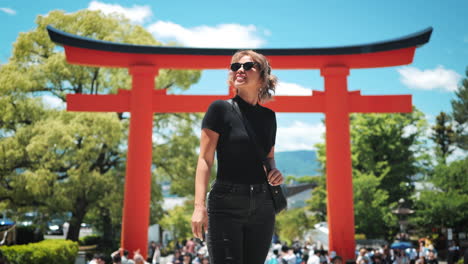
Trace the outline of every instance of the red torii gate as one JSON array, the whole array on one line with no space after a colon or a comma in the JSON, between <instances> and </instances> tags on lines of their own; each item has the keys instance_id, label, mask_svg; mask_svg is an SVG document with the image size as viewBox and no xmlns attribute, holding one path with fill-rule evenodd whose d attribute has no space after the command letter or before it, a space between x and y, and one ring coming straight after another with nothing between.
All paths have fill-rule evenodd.
<instances>
[{"instance_id":1,"label":"red torii gate","mask_svg":"<svg viewBox=\"0 0 468 264\"><path fill-rule=\"evenodd\" d=\"M131 252L139 248L144 257L147 253L147 238L148 234L152 147L152 129L153 113L188 112L204 112L213 100L230 98L234 94L216 96L202 95L167 95L165 90L154 90L156 77L160 68L183 69L227 69L231 56L238 50L232 49L210 49L133 45L94 40L69 34L48 26L49 37L56 43L64 47L67 61L72 64L91 66L128 68L132 78L132 90L120 90L116 95L83 95L79 94L67 95L67 109L71 111L131 112L122 227L121 246ZM327 206L329 229L329 249L336 252L346 260L355 259L353 192L349 126L349 112L366 113L412 112L411 95L373 96L362 96L359 91L347 91L347 77L350 69L384 67L404 65L412 62L416 48L428 42L432 31L432 27L420 32L394 40L363 45L326 48L284 49L258 49L257 51L269 57L273 69L320 69L322 75L325 79L325 91L313 91L312 96L277 96L267 106L278 112L325 112L326 127L327 183L328 201Z\"/></svg>"}]
</instances>

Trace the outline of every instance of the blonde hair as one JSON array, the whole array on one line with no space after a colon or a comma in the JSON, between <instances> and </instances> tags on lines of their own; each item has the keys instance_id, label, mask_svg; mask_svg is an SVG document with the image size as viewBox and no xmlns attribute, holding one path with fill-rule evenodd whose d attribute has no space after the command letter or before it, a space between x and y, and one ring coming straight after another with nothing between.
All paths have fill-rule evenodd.
<instances>
[{"instance_id":1,"label":"blonde hair","mask_svg":"<svg viewBox=\"0 0 468 264\"><path fill-rule=\"evenodd\" d=\"M231 63L237 62L244 56L250 56L253 61L257 63L257 66L260 71L260 77L262 84L259 90L258 97L259 102L263 103L268 101L272 99L278 80L276 76L271 74L271 68L267 58L263 55L252 50L240 50L234 54L231 60ZM228 83L232 88L234 81L234 77L235 75L233 71L229 71Z\"/></svg>"}]
</instances>

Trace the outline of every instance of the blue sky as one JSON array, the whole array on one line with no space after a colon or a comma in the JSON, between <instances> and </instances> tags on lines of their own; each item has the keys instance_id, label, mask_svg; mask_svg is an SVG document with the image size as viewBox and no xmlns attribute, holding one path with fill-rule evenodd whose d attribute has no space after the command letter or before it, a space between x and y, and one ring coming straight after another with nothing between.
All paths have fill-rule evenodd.
<instances>
[{"instance_id":1,"label":"blue sky","mask_svg":"<svg viewBox=\"0 0 468 264\"><path fill-rule=\"evenodd\" d=\"M163 42L176 41L186 46L204 47L257 48L283 48L324 47L361 44L392 39L413 33L432 26L434 31L429 43L417 50L413 62L410 66L362 70L352 70L348 80L348 90L361 90L362 95L381 94L413 94L413 104L425 113L431 124L440 111L450 112L450 103L468 65L468 19L466 15L468 1L456 0L438 1L434 0L390 1L363 0L359 1L293 1L218 1L158 1L136 0L69 1L43 0L40 4L22 0L12 1L0 0L0 20L3 26L0 35L0 63L6 63L11 53L12 45L19 33L33 29L36 16L46 14L52 10L59 9L72 12L82 9L99 9L105 12L120 12L135 23L142 25ZM321 122L323 114L290 114L278 113L277 150L313 149L314 144L321 141L324 128ZM311 89L323 91L323 80L317 70L285 70L277 71L273 70L281 82L278 94L309 94ZM227 90L225 79L227 72L223 70L204 71L201 81L184 94L226 94Z\"/></svg>"}]
</instances>

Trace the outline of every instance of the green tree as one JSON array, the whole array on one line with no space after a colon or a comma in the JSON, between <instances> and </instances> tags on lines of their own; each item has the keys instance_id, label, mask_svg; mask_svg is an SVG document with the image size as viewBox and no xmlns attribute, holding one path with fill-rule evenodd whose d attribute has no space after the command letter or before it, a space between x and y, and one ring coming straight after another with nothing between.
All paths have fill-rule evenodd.
<instances>
[{"instance_id":1,"label":"green tree","mask_svg":"<svg viewBox=\"0 0 468 264\"><path fill-rule=\"evenodd\" d=\"M276 222L275 227L278 231L278 234L281 239L289 244L297 239L301 240L303 237L306 231L310 230L317 221L313 217L308 217L304 209L305 208L297 208L295 209L291 209L286 212L278 214L276 218Z\"/></svg>"},{"instance_id":2,"label":"green tree","mask_svg":"<svg viewBox=\"0 0 468 264\"><path fill-rule=\"evenodd\" d=\"M452 108L453 114L452 112L453 118L457 123L456 130L456 140L458 147L464 150L468 150L468 69L467 67L466 74L467 77L463 79L461 84L458 89L455 93L456 97L455 99L451 100Z\"/></svg>"},{"instance_id":3,"label":"green tree","mask_svg":"<svg viewBox=\"0 0 468 264\"><path fill-rule=\"evenodd\" d=\"M456 232L468 232L467 224L468 218L468 156L461 160L454 161L448 165L444 164L440 164L434 169L434 173L430 177L430 182L432 182L434 187L424 190L420 193L415 205L415 215L411 220L414 225L418 227L423 235L428 235L434 227L438 229L445 228L454 228Z\"/></svg>"},{"instance_id":4,"label":"green tree","mask_svg":"<svg viewBox=\"0 0 468 264\"><path fill-rule=\"evenodd\" d=\"M317 185L312 192L311 198L306 201L308 211L313 212L315 218L318 222L322 222L327 220L327 198L326 181L326 177L323 175L317 177Z\"/></svg>"},{"instance_id":5,"label":"green tree","mask_svg":"<svg viewBox=\"0 0 468 264\"><path fill-rule=\"evenodd\" d=\"M20 34L14 45L13 53L8 63L0 68L0 108L2 112L0 119L0 158L2 163L0 179L0 202L10 208L33 208L49 215L60 211L72 213L68 239L77 240L80 225L88 212L99 212L103 218L89 216L104 230L119 229L124 180L125 150L128 120L124 114L98 114L64 113L41 104L39 97L46 95L58 98L65 102L67 93L100 94L115 93L119 88L130 89L131 79L126 70L77 66L66 63L64 53L51 42L45 29L48 24L70 33L102 40L136 44L161 45L142 27L131 23L122 17L113 15L109 16L95 11L83 10L73 13L65 13L61 11L52 11L46 16L38 16L34 30ZM183 164L194 159L196 149L193 143L196 137L188 128L192 128L201 119L199 114L161 114L154 117L154 137L169 139L154 146L158 149L166 147L167 152L155 151L154 160L158 162L157 167L169 167L173 164ZM200 78L200 71L160 70L155 88L186 89ZM151 208L153 223L161 216L161 194L158 184L154 184ZM179 171L172 170L170 176L175 182L185 182L189 175L194 175L194 168Z\"/></svg>"},{"instance_id":6,"label":"green tree","mask_svg":"<svg viewBox=\"0 0 468 264\"><path fill-rule=\"evenodd\" d=\"M365 174L371 174L381 178L379 188L388 191L388 204L392 204L402 198L409 201L414 190L412 183L414 177L419 173L425 172L424 169L428 166L427 162L430 158L427 154L427 147L423 138L424 132L427 128L427 123L422 112L413 108L413 112L408 114L356 114L352 116L351 123L351 146L353 169Z\"/></svg>"},{"instance_id":7,"label":"green tree","mask_svg":"<svg viewBox=\"0 0 468 264\"><path fill-rule=\"evenodd\" d=\"M356 233L365 234L367 238L390 238L395 234L392 232L397 226L397 219L395 215L393 215L390 209L396 205L388 205L388 192L379 187L382 177L376 177L372 174L364 174L354 169L353 184L355 218Z\"/></svg>"},{"instance_id":8,"label":"green tree","mask_svg":"<svg viewBox=\"0 0 468 264\"><path fill-rule=\"evenodd\" d=\"M453 148L455 136L454 132L450 123L451 121L451 117L442 111L436 118L436 124L432 128L432 134L430 138L436 143L436 154L438 158L439 162L446 163L447 158L454 150Z\"/></svg>"},{"instance_id":9,"label":"green tree","mask_svg":"<svg viewBox=\"0 0 468 264\"><path fill-rule=\"evenodd\" d=\"M395 217L390 214L391 209L401 197L410 202L414 189L412 183L415 176L428 168L428 159L425 150L423 135L427 125L422 113L415 109L410 114L353 114L350 121L352 164L356 230L370 237L390 236L396 232ZM308 202L309 207L325 220L326 214L326 185L325 176L322 181L314 191L314 195ZM326 158L325 153L325 144L317 144L317 156L325 171Z\"/></svg>"},{"instance_id":10,"label":"green tree","mask_svg":"<svg viewBox=\"0 0 468 264\"><path fill-rule=\"evenodd\" d=\"M175 240L182 240L187 239L192 237L191 222L191 218L193 211L193 199L192 201L188 201L182 206L177 206L167 212L163 217L160 222L163 229L172 231Z\"/></svg>"}]
</instances>

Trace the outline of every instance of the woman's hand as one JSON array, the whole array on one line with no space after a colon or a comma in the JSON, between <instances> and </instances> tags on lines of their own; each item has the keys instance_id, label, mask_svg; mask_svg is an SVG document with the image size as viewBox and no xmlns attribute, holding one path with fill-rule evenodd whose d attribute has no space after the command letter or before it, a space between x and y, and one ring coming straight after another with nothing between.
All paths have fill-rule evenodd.
<instances>
[{"instance_id":1,"label":"woman's hand","mask_svg":"<svg viewBox=\"0 0 468 264\"><path fill-rule=\"evenodd\" d=\"M284 182L284 178L282 174L278 169L275 168L271 170L268 175L268 181L270 184L270 185L274 186L282 184Z\"/></svg>"},{"instance_id":2,"label":"woman's hand","mask_svg":"<svg viewBox=\"0 0 468 264\"><path fill-rule=\"evenodd\" d=\"M200 239L203 240L203 232L206 232L208 228L208 219L207 210L205 206L201 205L196 205L192 216L192 231L195 237Z\"/></svg>"}]
</instances>

